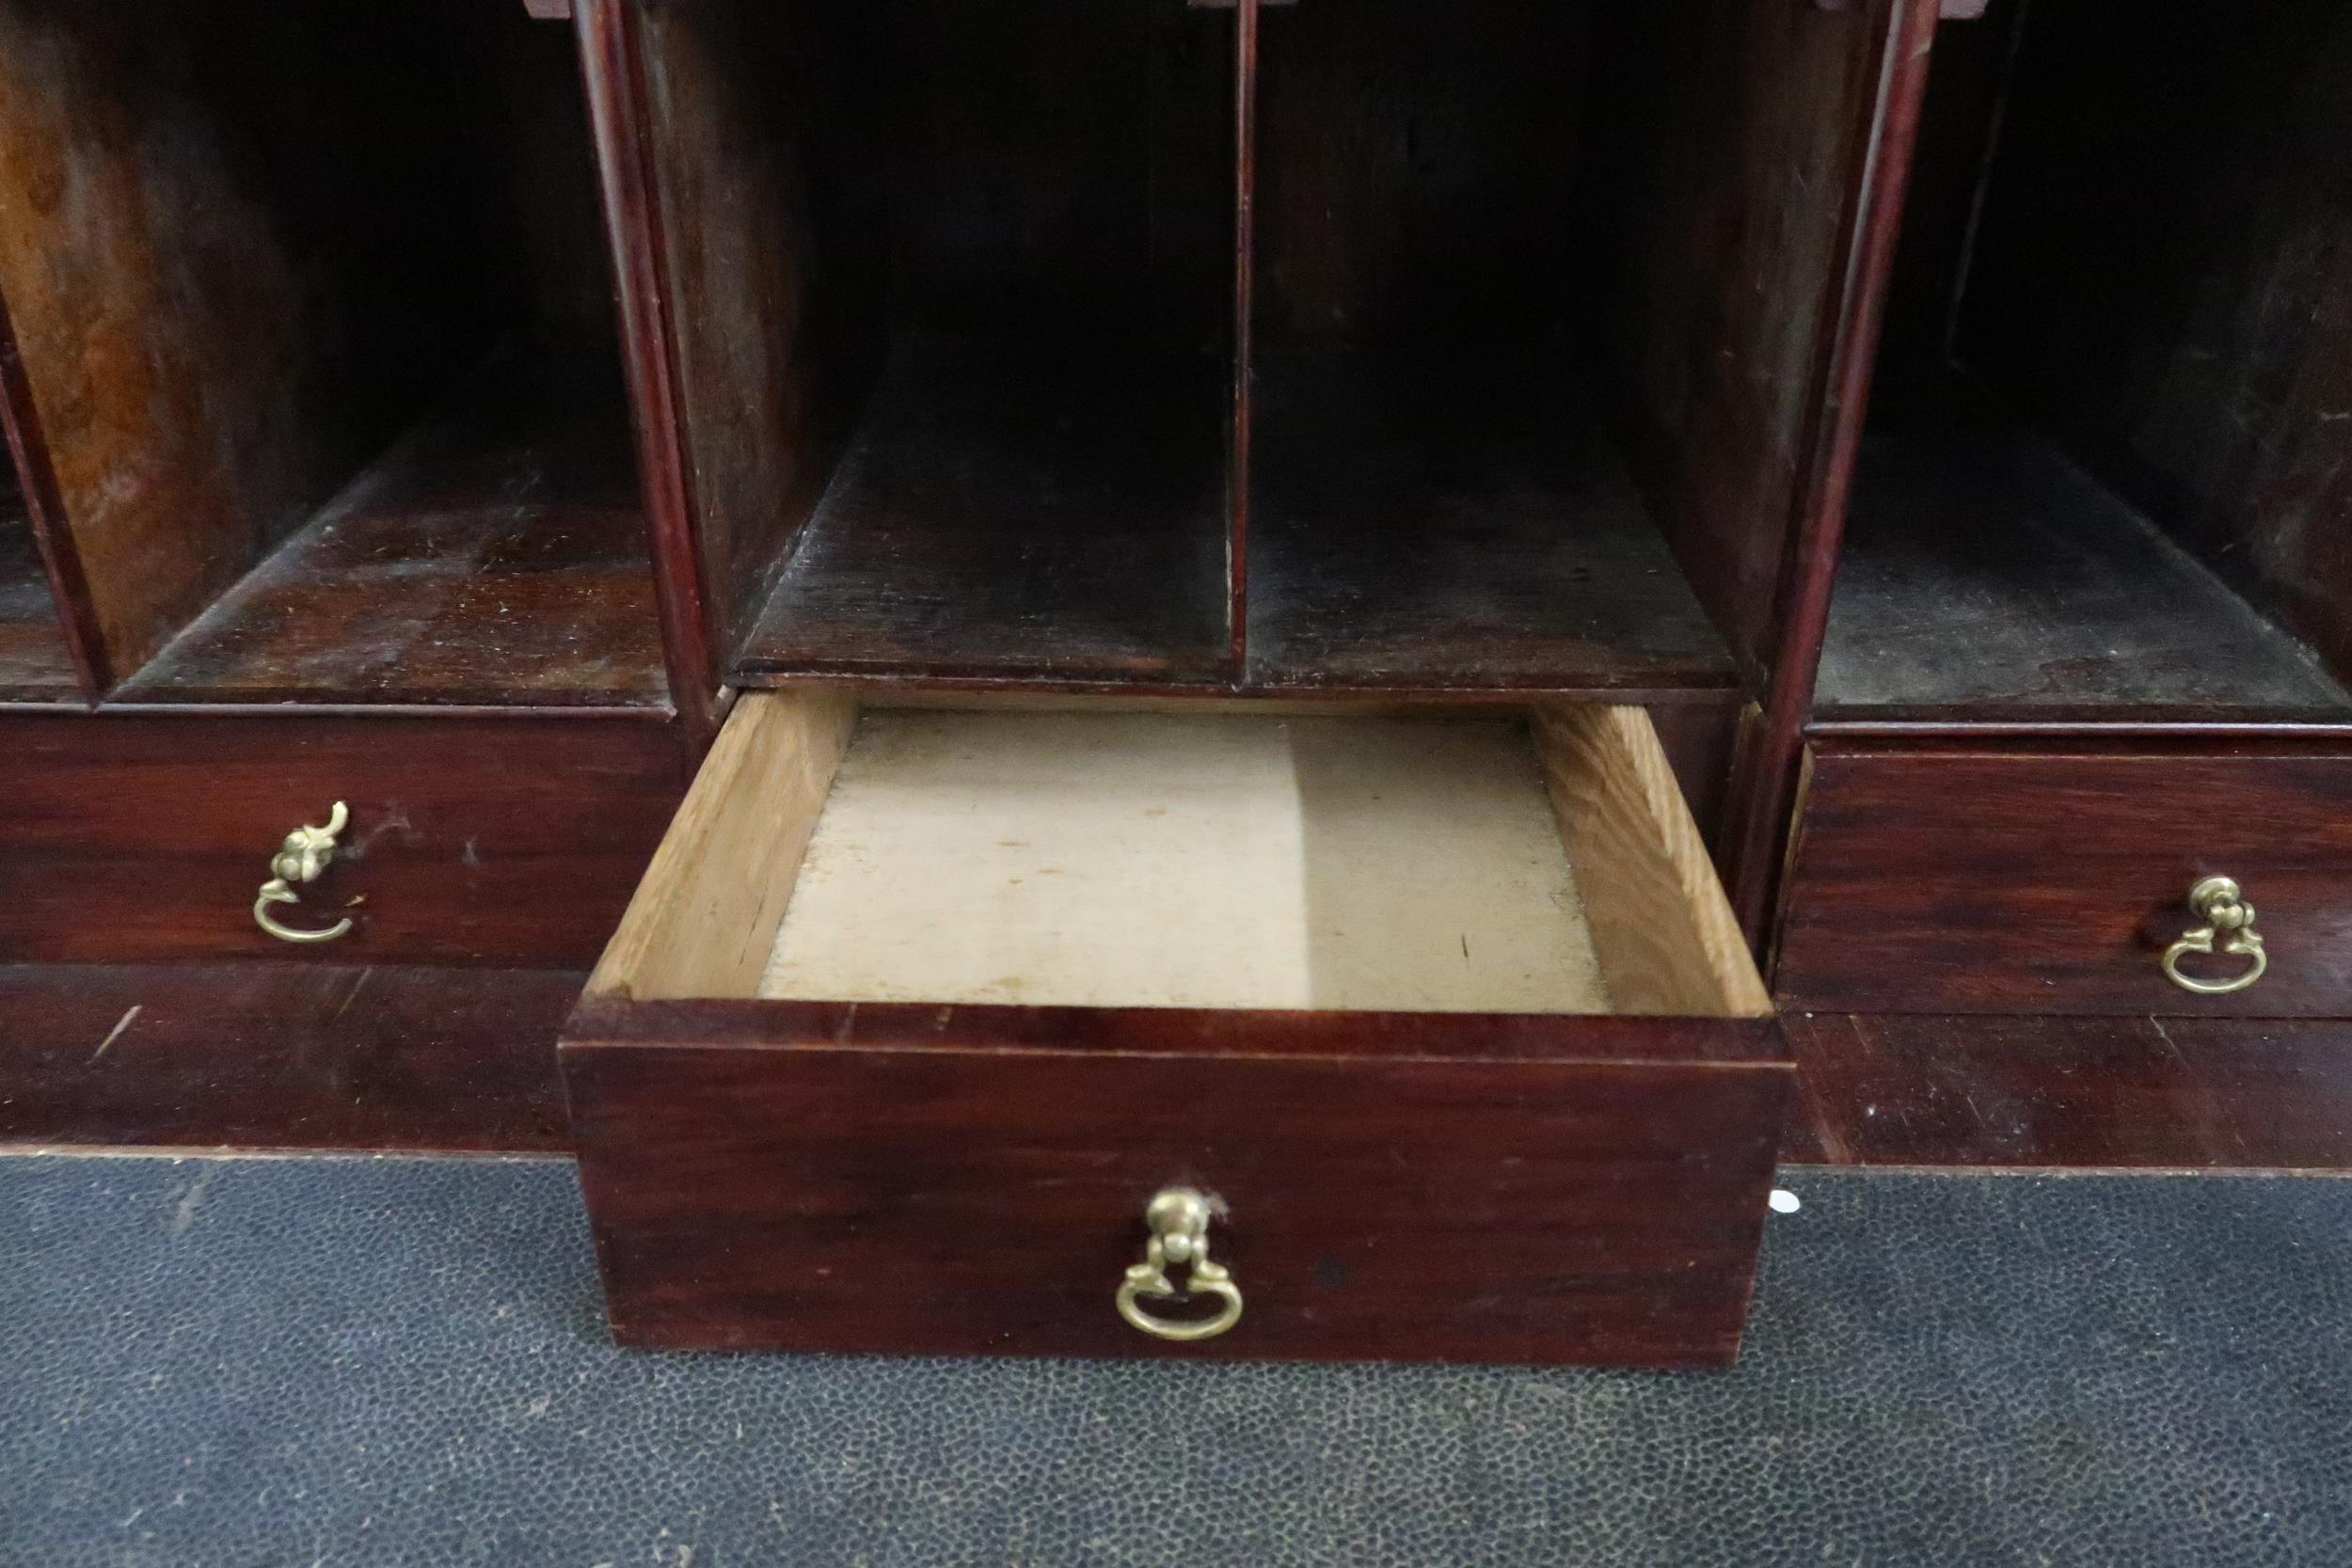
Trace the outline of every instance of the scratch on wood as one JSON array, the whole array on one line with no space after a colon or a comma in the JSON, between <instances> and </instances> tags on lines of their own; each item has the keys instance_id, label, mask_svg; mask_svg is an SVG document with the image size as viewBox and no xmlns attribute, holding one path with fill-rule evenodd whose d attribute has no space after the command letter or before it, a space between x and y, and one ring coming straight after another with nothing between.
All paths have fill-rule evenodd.
<instances>
[{"instance_id":1,"label":"scratch on wood","mask_svg":"<svg viewBox=\"0 0 2352 1568\"><path fill-rule=\"evenodd\" d=\"M341 1004L328 1021L330 1024L339 1022L356 1000L373 973L372 968L362 970Z\"/></svg>"},{"instance_id":2,"label":"scratch on wood","mask_svg":"<svg viewBox=\"0 0 2352 1568\"><path fill-rule=\"evenodd\" d=\"M123 1035L143 1009L143 1005L133 1005L121 1017L92 1053L90 1061L95 1062Z\"/></svg>"}]
</instances>

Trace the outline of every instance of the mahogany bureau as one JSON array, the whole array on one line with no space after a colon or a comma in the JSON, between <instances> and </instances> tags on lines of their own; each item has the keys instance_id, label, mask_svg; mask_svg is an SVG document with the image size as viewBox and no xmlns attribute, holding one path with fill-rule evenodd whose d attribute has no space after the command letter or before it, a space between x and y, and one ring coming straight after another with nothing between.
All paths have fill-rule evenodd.
<instances>
[{"instance_id":1,"label":"mahogany bureau","mask_svg":"<svg viewBox=\"0 0 2352 1568\"><path fill-rule=\"evenodd\" d=\"M421 0L294 12L258 0L0 1L0 392L14 466L0 498L0 1138L44 1143L576 1150L618 1337L660 1347L1689 1365L1736 1354L1777 1154L1834 1131L1822 1018L2179 1018L2251 1030L2352 1015L2347 455L2346 24L2316 1L2161 21L2121 0Z\"/></svg>"}]
</instances>

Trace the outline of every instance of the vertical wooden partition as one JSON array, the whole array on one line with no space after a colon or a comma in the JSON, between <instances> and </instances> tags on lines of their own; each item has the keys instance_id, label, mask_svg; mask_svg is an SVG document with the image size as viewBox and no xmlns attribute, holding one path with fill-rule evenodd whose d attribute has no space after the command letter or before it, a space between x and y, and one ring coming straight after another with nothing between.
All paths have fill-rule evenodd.
<instances>
[{"instance_id":1,"label":"vertical wooden partition","mask_svg":"<svg viewBox=\"0 0 2352 1568\"><path fill-rule=\"evenodd\" d=\"M1809 661L1803 636L1867 334L1876 230L1898 188L1925 6L1894 0L1836 11L1805 0L1617 8L1515 1L1070 5L593 0L580 8L674 637L709 683L1507 701L1533 691L1728 710L1745 693L1776 710ZM1759 721L1750 768L1772 774Z\"/></svg>"},{"instance_id":2,"label":"vertical wooden partition","mask_svg":"<svg viewBox=\"0 0 2352 1568\"><path fill-rule=\"evenodd\" d=\"M1223 689L1232 654L1228 474L1236 356L1232 339L1235 15L1168 0L1120 7L895 0L874 7L723 0L690 7L595 0L579 10L595 93L643 417L666 427L646 448L671 514L673 604L707 629L713 683L818 680Z\"/></svg>"},{"instance_id":3,"label":"vertical wooden partition","mask_svg":"<svg viewBox=\"0 0 2352 1568\"><path fill-rule=\"evenodd\" d=\"M1255 213L1257 160L1257 100L1261 0L1233 0L1235 14L1234 73L1233 367L1227 482L1227 533L1228 626L1232 673L1237 680L1248 668L1248 525L1253 411L1255 273Z\"/></svg>"},{"instance_id":4,"label":"vertical wooden partition","mask_svg":"<svg viewBox=\"0 0 2352 1568\"><path fill-rule=\"evenodd\" d=\"M1793 801L1799 745L1814 678L1877 332L1939 8L1936 0L1877 0L1834 10L1806 0L1732 6L1678 1L1624 10L1625 48L1649 63L1634 76L1668 86L1618 126L1642 146L1619 204L1626 237L1607 320L1625 386L1638 461L1675 553L1740 663L1743 685L1759 698L1743 723L1718 858L1750 939L1761 942Z\"/></svg>"}]
</instances>

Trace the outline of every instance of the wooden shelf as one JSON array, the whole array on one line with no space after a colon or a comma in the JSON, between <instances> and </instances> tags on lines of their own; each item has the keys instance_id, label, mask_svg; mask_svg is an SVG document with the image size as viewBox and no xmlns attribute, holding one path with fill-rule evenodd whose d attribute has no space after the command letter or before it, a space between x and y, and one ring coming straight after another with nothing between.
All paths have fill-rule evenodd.
<instances>
[{"instance_id":1,"label":"wooden shelf","mask_svg":"<svg viewBox=\"0 0 2352 1568\"><path fill-rule=\"evenodd\" d=\"M1182 685L1222 684L1229 666L1224 473L1228 397L1215 361L1032 356L993 348L909 346L893 355L828 490L794 540L774 588L739 649L739 673L749 684L773 684L797 676Z\"/></svg>"},{"instance_id":2,"label":"wooden shelf","mask_svg":"<svg viewBox=\"0 0 2352 1568\"><path fill-rule=\"evenodd\" d=\"M1248 548L1248 676L1262 687L1428 690L1663 691L1730 688L1735 677L1731 657L1685 580L1585 398L1569 378L1488 360L1435 364L1349 357L1267 363L1259 375Z\"/></svg>"},{"instance_id":3,"label":"wooden shelf","mask_svg":"<svg viewBox=\"0 0 2352 1568\"><path fill-rule=\"evenodd\" d=\"M1214 363L1046 358L931 348L897 354L827 493L804 526L738 661L741 679L758 685L815 676L1283 690L1669 692L1729 689L1735 669L1586 404L1569 385L1485 363L1441 369L1364 359L1271 365L1260 377L1248 558L1248 652L1234 667L1227 605L1226 394Z\"/></svg>"},{"instance_id":4,"label":"wooden shelf","mask_svg":"<svg viewBox=\"0 0 2352 1568\"><path fill-rule=\"evenodd\" d=\"M654 591L626 409L609 373L507 366L487 372L399 441L111 694L120 702L307 702L660 706L668 701Z\"/></svg>"},{"instance_id":5,"label":"wooden shelf","mask_svg":"<svg viewBox=\"0 0 2352 1568\"><path fill-rule=\"evenodd\" d=\"M2352 718L2352 696L2302 647L2135 510L2026 426L1994 413L1937 411L1884 420L1865 441L1818 689L1817 714L1848 721L1955 718L2066 721L2322 721Z\"/></svg>"},{"instance_id":6,"label":"wooden shelf","mask_svg":"<svg viewBox=\"0 0 2352 1568\"><path fill-rule=\"evenodd\" d=\"M74 700L81 696L51 591L28 522L11 481L0 473L0 702Z\"/></svg>"}]
</instances>

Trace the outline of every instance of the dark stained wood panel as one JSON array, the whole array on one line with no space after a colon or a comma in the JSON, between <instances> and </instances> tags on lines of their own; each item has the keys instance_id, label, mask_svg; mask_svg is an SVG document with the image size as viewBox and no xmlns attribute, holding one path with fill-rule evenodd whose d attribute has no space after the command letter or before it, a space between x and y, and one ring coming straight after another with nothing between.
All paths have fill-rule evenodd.
<instances>
[{"instance_id":1,"label":"dark stained wood panel","mask_svg":"<svg viewBox=\"0 0 2352 1568\"><path fill-rule=\"evenodd\" d=\"M1331 1060L1413 1059L1444 1056L1483 1061L1555 1061L1772 1066L1786 1056L1772 1020L1660 1016L1279 1010L1228 1008L1042 1006L723 998L638 1001L601 995L583 998L566 1035L597 1045L666 1045L688 1039L702 1047L759 1048L828 1044L834 1048L895 1052L1020 1050L1215 1057L1271 1054Z\"/></svg>"},{"instance_id":2,"label":"dark stained wood panel","mask_svg":"<svg viewBox=\"0 0 2352 1568\"><path fill-rule=\"evenodd\" d=\"M1865 442L1818 688L1817 709L1825 718L2339 719L2352 716L2352 696L2298 643L2055 446L1997 412L1958 409L1882 420Z\"/></svg>"},{"instance_id":3,"label":"dark stained wood panel","mask_svg":"<svg viewBox=\"0 0 2352 1568\"><path fill-rule=\"evenodd\" d=\"M2352 1022L2327 1021L1859 1015L1789 1012L1784 1022L1799 1063L1805 1117L1792 1118L1787 1159L1833 1164L2320 1170L2352 1171Z\"/></svg>"},{"instance_id":4,"label":"dark stained wood panel","mask_svg":"<svg viewBox=\"0 0 2352 1568\"><path fill-rule=\"evenodd\" d=\"M858 414L879 372L885 337L969 339L998 354L1226 356L1232 293L1232 19L1178 5L1104 6L1087 0L890 0L859 8L795 0L712 0L691 7L611 0L591 9L602 34L628 35L642 57L643 127L620 126L616 146L644 152L651 198L645 238L668 296L660 325L674 357L675 426L691 488L704 594L721 655L765 646L770 594L795 592L787 562L841 543L812 512L876 435ZM1029 662L1028 643L994 647L984 636L973 655L990 668ZM822 626L794 655L864 661ZM1108 657L1121 668L1137 653L1112 626Z\"/></svg>"},{"instance_id":5,"label":"dark stained wood panel","mask_svg":"<svg viewBox=\"0 0 2352 1568\"><path fill-rule=\"evenodd\" d=\"M1560 341L1581 326L1585 298L1579 248L1595 6L1542 0L1356 0L1269 9L1263 17L1255 211L1258 338L1270 354L1529 345Z\"/></svg>"},{"instance_id":6,"label":"dark stained wood panel","mask_svg":"<svg viewBox=\"0 0 2352 1568\"><path fill-rule=\"evenodd\" d=\"M740 679L760 686L800 675L919 676L1185 684L1222 682L1228 675L1224 374L1216 360L1041 356L996 345L908 346L895 356L855 436L737 657Z\"/></svg>"},{"instance_id":7,"label":"dark stained wood panel","mask_svg":"<svg viewBox=\"0 0 2352 1568\"><path fill-rule=\"evenodd\" d=\"M287 701L660 707L668 696L652 576L625 405L608 365L512 366L493 367L409 433L112 694L119 702Z\"/></svg>"},{"instance_id":8,"label":"dark stained wood panel","mask_svg":"<svg viewBox=\"0 0 2352 1568\"><path fill-rule=\"evenodd\" d=\"M1784 1064L1581 1058L1571 1022L1546 1021L1558 1049L1523 1059L1489 1059L1426 1026L1414 1054L1349 1055L1337 1016L1329 1053L1291 1053L1281 1034L1252 1041L1253 1014L1181 1045L1189 1014L1148 1020L1163 1049L1037 1045L1016 1019L992 1041L880 1049L781 1036L765 1045L597 1043L591 1020L567 1029L564 1067L616 1335L645 1346L1229 1359L1438 1359L1671 1365L1725 1361L1737 1351L1788 1073ZM1240 1327L1209 1342L1172 1346L1129 1329L1112 1308L1122 1269L1141 1257L1145 1201L1171 1182L1214 1191L1230 1211L1211 1237L1248 1299Z\"/></svg>"},{"instance_id":9,"label":"dark stained wood panel","mask_svg":"<svg viewBox=\"0 0 2352 1568\"><path fill-rule=\"evenodd\" d=\"M1868 0L1831 10L1813 0L1660 0L1608 8L1597 24L1593 161L1605 172L1598 330L1624 387L1637 468L1663 531L1736 655L1759 672L1775 667L1787 635L1795 551L1810 539L1835 549L1834 518L1805 515L1835 491L1838 403L1831 384L1841 343L1869 341L1852 307L1868 280L1851 275L1864 221L1894 221L1867 198L1882 104L1882 89L1893 78L1886 45L1910 0ZM1826 550L1804 565L1826 572Z\"/></svg>"},{"instance_id":10,"label":"dark stained wood panel","mask_svg":"<svg viewBox=\"0 0 2352 1568\"><path fill-rule=\"evenodd\" d=\"M579 971L289 962L150 965L56 964L0 966L0 1142L49 1145L560 1153L570 1148L554 1046L559 1025L586 976Z\"/></svg>"},{"instance_id":11,"label":"dark stained wood panel","mask_svg":"<svg viewBox=\"0 0 2352 1568\"><path fill-rule=\"evenodd\" d=\"M803 6L723 0L689 7L597 0L589 13L591 35L612 44L596 68L611 76L607 159L643 158L642 168L607 167L608 181L638 200L612 219L644 257L635 353L664 395L645 402L644 418L673 420L660 444L675 451L694 521L696 613L721 660L748 629L849 437L880 354L885 228L877 176L881 159L855 41L863 33L844 13ZM714 685L728 675L723 666L706 673Z\"/></svg>"},{"instance_id":12,"label":"dark stained wood panel","mask_svg":"<svg viewBox=\"0 0 2352 1568\"><path fill-rule=\"evenodd\" d=\"M1350 357L1265 362L1259 375L1249 559L1248 681L1261 687L1430 689L1711 690L1733 685L1732 659L1677 565L1583 393L1558 372L1498 357L1431 362Z\"/></svg>"},{"instance_id":13,"label":"dark stained wood panel","mask_svg":"<svg viewBox=\"0 0 2352 1568\"><path fill-rule=\"evenodd\" d=\"M574 966L592 961L608 939L685 789L690 758L675 725L647 720L577 718L331 718L116 711L98 714L9 715L0 729L0 962L264 958L333 965L383 961ZM323 823L336 800L348 801L352 819L334 862L288 921L298 926L350 913L357 928L335 943L298 950L258 928L251 906L281 840L297 826Z\"/></svg>"},{"instance_id":14,"label":"dark stained wood panel","mask_svg":"<svg viewBox=\"0 0 2352 1568\"><path fill-rule=\"evenodd\" d=\"M12 481L0 470L0 701L75 701L82 696L50 585Z\"/></svg>"},{"instance_id":15,"label":"dark stained wood panel","mask_svg":"<svg viewBox=\"0 0 2352 1568\"><path fill-rule=\"evenodd\" d=\"M2352 754L2322 745L2274 751L2256 742L2068 744L2016 750L1820 742L1784 904L1774 990L1788 1006L1844 1012L2120 1014L2224 1018L2333 1016L2352 1012ZM2163 949L2198 922L2185 902L2190 886L2210 874L2238 879L2268 948L2270 970L2251 989L2230 995L2197 995L2171 984L2159 968ZM2218 978L2233 972L2232 959L2190 960L2192 971Z\"/></svg>"}]
</instances>

